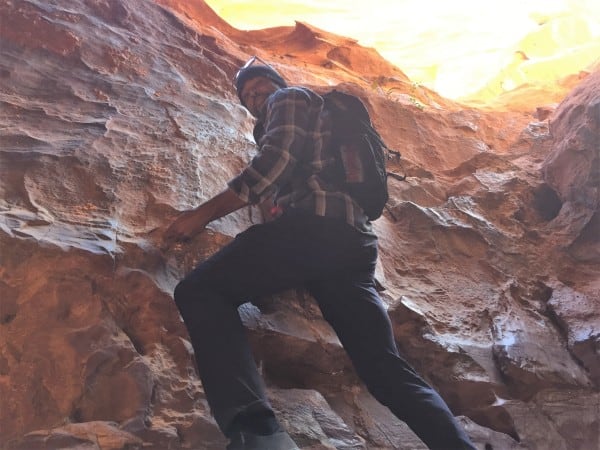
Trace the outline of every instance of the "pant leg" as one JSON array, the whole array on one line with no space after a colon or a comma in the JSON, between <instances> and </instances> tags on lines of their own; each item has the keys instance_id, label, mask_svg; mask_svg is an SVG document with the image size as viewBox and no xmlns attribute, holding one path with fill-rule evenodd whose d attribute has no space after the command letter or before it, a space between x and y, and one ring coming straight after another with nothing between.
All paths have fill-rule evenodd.
<instances>
[{"instance_id":1,"label":"pant leg","mask_svg":"<svg viewBox=\"0 0 600 450\"><path fill-rule=\"evenodd\" d=\"M371 274L367 272L350 274L330 280L314 282L309 285L309 289L318 302L324 317L333 327L354 365L358 374L374 397L408 425L419 437L422 441L432 449L475 449L465 432L458 424L446 404L436 391L429 386L399 354L394 339L390 319L375 289Z\"/></svg>"},{"instance_id":2,"label":"pant leg","mask_svg":"<svg viewBox=\"0 0 600 450\"><path fill-rule=\"evenodd\" d=\"M249 346L236 304L217 291L209 289L193 289L184 279L176 288L174 297L188 331L194 351L200 378L211 410L222 432L227 435L235 416L242 412L271 415L272 410L266 396L264 383L259 374Z\"/></svg>"},{"instance_id":3,"label":"pant leg","mask_svg":"<svg viewBox=\"0 0 600 450\"><path fill-rule=\"evenodd\" d=\"M249 299L302 285L308 280L330 275L334 271L352 267L361 259L362 243L356 237L359 233L344 223L313 216L296 215L283 217L275 221L252 227L239 235L229 244L196 268L176 286L174 297L189 333L196 357L200 377L212 412L221 430L226 434L235 416L242 412L263 415L272 411L266 396L264 383L257 370L237 309L240 304Z\"/></svg>"}]
</instances>

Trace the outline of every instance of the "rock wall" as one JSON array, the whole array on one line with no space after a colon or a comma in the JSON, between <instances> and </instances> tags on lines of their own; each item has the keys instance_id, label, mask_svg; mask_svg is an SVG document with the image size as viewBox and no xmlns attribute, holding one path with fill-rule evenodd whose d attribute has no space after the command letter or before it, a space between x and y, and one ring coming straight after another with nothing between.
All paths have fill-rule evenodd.
<instances>
[{"instance_id":1,"label":"rock wall","mask_svg":"<svg viewBox=\"0 0 600 450\"><path fill-rule=\"evenodd\" d=\"M379 281L394 324L397 341L404 354L444 396L480 449L590 449L599 447L600 313L598 189L600 72L589 74L547 119L536 114L537 102L521 112L478 110L459 105L411 83L401 71L352 41L305 25L243 33L222 22L201 0L148 2L141 0L0 0L0 398L0 447L10 449L217 449L225 446L207 407L186 332L172 301L172 287L190 269L260 217L250 208L216 222L188 245L160 251L161 233L179 211L192 207L218 192L252 155L251 118L238 104L230 82L235 70L248 56L257 53L272 61L291 81L323 90L337 84L363 97L385 139L405 157L402 166L390 161L390 170L409 175L406 182L390 179L390 208L375 225L380 237ZM371 398L357 378L338 341L307 293L294 290L240 309L281 420L303 449L425 448L407 427Z\"/></svg>"}]
</instances>

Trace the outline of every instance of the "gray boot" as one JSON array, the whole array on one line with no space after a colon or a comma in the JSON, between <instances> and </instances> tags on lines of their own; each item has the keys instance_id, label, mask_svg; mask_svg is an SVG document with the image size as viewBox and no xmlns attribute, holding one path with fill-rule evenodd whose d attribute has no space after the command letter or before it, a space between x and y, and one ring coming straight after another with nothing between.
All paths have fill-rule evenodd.
<instances>
[{"instance_id":1,"label":"gray boot","mask_svg":"<svg viewBox=\"0 0 600 450\"><path fill-rule=\"evenodd\" d=\"M237 433L231 440L230 444L227 446L227 450L299 450L299 448L285 431L281 431L270 435L260 435L244 432Z\"/></svg>"}]
</instances>

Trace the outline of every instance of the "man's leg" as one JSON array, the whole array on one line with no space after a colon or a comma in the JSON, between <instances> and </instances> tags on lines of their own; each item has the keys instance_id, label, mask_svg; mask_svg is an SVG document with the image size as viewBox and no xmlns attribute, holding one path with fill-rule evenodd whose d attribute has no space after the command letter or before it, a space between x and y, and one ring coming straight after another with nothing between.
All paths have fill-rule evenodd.
<instances>
[{"instance_id":1,"label":"man's leg","mask_svg":"<svg viewBox=\"0 0 600 450\"><path fill-rule=\"evenodd\" d=\"M213 415L224 434L229 437L242 429L251 429L260 434L270 434L280 429L266 396L264 383L257 369L237 307L249 299L266 294L283 285L293 284L295 280L282 273L276 274L271 266L274 257L264 234L269 234L272 242L276 241L278 229L271 226L273 232L265 233L265 229L250 229L239 235L230 243L187 275L176 287L174 297L190 336L204 390ZM282 270L287 265L279 257L279 266ZM272 283L274 277L279 278L276 286Z\"/></svg>"},{"instance_id":2,"label":"man's leg","mask_svg":"<svg viewBox=\"0 0 600 450\"><path fill-rule=\"evenodd\" d=\"M306 280L318 278L332 270L344 269L357 263L352 258L362 259L360 242L351 243L357 232L339 221L301 215L285 216L275 221L253 227L237 236L233 241L200 265L179 283L175 291L175 300L188 330L196 356L199 372L211 410L222 431L228 436L240 426L267 432L278 426L265 394L265 387L254 362L237 309L246 300L304 284Z\"/></svg>"},{"instance_id":3,"label":"man's leg","mask_svg":"<svg viewBox=\"0 0 600 450\"><path fill-rule=\"evenodd\" d=\"M188 277L176 287L175 300L189 333L194 350L200 377L212 412L219 426L225 435L229 437L236 431L236 426L251 428L253 424L234 424L234 419L238 414L243 413L237 420L253 420L245 417L254 417L256 431L262 434L269 434L278 431L279 427L265 393L265 387L256 367L237 309L237 304L220 293L207 288L196 289L187 283Z\"/></svg>"},{"instance_id":4,"label":"man's leg","mask_svg":"<svg viewBox=\"0 0 600 450\"><path fill-rule=\"evenodd\" d=\"M330 280L310 283L309 289L318 302L324 317L331 324L349 355L359 375L375 398L390 409L397 417L406 422L413 431L432 449L475 449L466 434L458 424L443 400L436 391L429 386L399 354L394 339L389 317L375 289L371 275L366 272L348 275Z\"/></svg>"}]
</instances>

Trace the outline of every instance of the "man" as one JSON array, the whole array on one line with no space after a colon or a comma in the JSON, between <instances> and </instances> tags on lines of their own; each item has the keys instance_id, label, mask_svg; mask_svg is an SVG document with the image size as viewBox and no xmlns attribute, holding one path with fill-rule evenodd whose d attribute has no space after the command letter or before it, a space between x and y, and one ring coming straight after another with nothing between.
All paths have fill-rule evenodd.
<instances>
[{"instance_id":1,"label":"man","mask_svg":"<svg viewBox=\"0 0 600 450\"><path fill-rule=\"evenodd\" d=\"M227 449L287 450L298 448L277 421L265 393L265 387L251 354L237 309L239 305L253 298L300 286L307 288L317 301L324 317L333 327L359 375L375 398L408 424L431 449L474 449L440 396L422 380L399 354L394 341L390 320L374 286L374 272L377 255L377 239L365 214L353 199L330 183L321 173L333 162L333 152L328 146L331 135L331 121L320 96L304 87L288 87L284 79L269 65L257 63L256 56L237 73L235 84L240 101L257 120L255 131L259 152L243 172L228 183L228 188L196 209L182 213L165 232L167 241L188 239L203 230L207 224L248 204L259 204L273 197L279 212L272 220L251 227L187 275L176 287L174 297L189 332L207 399L219 427L231 441Z\"/></svg>"}]
</instances>

